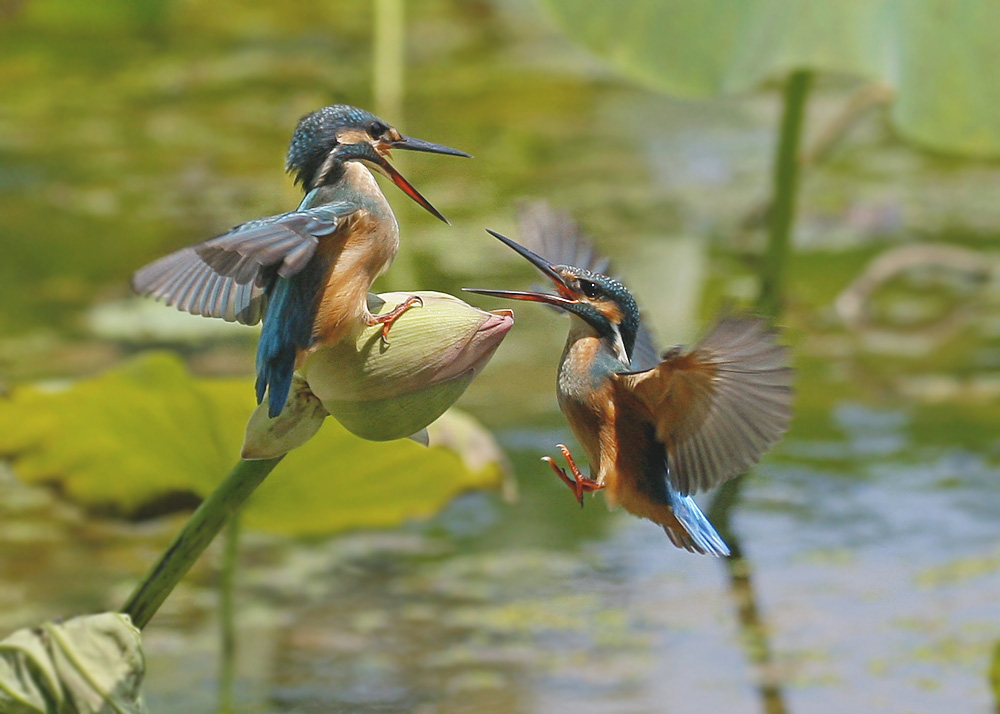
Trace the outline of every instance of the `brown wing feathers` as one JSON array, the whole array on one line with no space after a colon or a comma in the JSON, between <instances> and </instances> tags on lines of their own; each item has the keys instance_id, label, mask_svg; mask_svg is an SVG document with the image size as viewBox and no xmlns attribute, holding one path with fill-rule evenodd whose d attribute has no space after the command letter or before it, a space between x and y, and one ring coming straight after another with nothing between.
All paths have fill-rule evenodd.
<instances>
[{"instance_id":1,"label":"brown wing feathers","mask_svg":"<svg viewBox=\"0 0 1000 714\"><path fill-rule=\"evenodd\" d=\"M684 495L708 489L743 473L758 461L767 450L786 430L789 422L793 371L787 366L788 349L774 342L776 334L763 319L745 315L732 315L723 318L703 340L686 353L675 352L653 369L619 378L622 386L646 408L655 427L657 438L667 446L671 483Z\"/></svg>"}]
</instances>

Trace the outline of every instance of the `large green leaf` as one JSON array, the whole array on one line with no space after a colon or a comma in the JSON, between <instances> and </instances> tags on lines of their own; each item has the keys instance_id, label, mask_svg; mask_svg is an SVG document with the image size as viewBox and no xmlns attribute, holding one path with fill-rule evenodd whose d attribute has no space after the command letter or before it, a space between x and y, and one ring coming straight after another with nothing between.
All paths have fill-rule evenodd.
<instances>
[{"instance_id":1,"label":"large green leaf","mask_svg":"<svg viewBox=\"0 0 1000 714\"><path fill-rule=\"evenodd\" d=\"M244 380L193 379L174 356L152 352L108 374L61 389L23 388L0 404L0 455L13 457L18 475L28 482L56 484L68 497L86 506L127 516L141 512L172 494L189 493L202 497L210 493L239 457L244 425L254 406L252 384ZM248 525L293 534L316 534L363 526L390 526L408 518L432 514L458 493L471 488L496 487L501 479L497 463L468 468L455 450L439 447L427 448L411 441L368 442L350 434L334 420L328 418L313 441L290 453L250 501L246 513Z\"/></svg>"},{"instance_id":2,"label":"large green leaf","mask_svg":"<svg viewBox=\"0 0 1000 714\"><path fill-rule=\"evenodd\" d=\"M855 75L880 82L896 91L890 117L904 137L934 149L978 156L1000 154L1000 45L995 38L1000 24L1000 3L980 0L807 0L640 0L614 3L607 0L543 0L568 33L635 79L667 93L693 99L748 92L765 81L798 69Z\"/></svg>"}]
</instances>

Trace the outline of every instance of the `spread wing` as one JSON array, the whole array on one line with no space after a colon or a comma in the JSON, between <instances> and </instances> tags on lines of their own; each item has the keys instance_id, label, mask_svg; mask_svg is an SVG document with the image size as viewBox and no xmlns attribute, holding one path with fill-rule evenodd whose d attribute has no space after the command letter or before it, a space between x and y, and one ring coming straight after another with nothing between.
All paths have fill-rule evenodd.
<instances>
[{"instance_id":1,"label":"spread wing","mask_svg":"<svg viewBox=\"0 0 1000 714\"><path fill-rule=\"evenodd\" d=\"M141 295L153 297L186 312L252 325L259 322L266 308L268 290L275 277L290 277L300 272L315 254L320 238L331 236L340 231L357 208L352 202L338 202L256 220L237 226L227 233L192 247L185 248L147 265L133 275L132 288Z\"/></svg>"},{"instance_id":2,"label":"spread wing","mask_svg":"<svg viewBox=\"0 0 1000 714\"><path fill-rule=\"evenodd\" d=\"M556 265L573 266L610 276L610 261L598 253L577 222L572 219L569 213L554 208L545 201L522 202L519 207L518 219L522 243L536 253Z\"/></svg>"},{"instance_id":3,"label":"spread wing","mask_svg":"<svg viewBox=\"0 0 1000 714\"><path fill-rule=\"evenodd\" d=\"M667 448L671 484L683 495L709 489L741 474L758 461L787 429L791 414L793 370L788 366L788 349L774 341L776 334L763 319L747 315L725 316L696 346L686 352L676 349L668 352L658 366L643 372L619 375L614 380L625 398L635 399L650 415L657 437Z\"/></svg>"},{"instance_id":4,"label":"spread wing","mask_svg":"<svg viewBox=\"0 0 1000 714\"><path fill-rule=\"evenodd\" d=\"M133 290L142 295L155 297L180 310L201 316L222 318L227 321L250 325L255 325L260 321L266 308L267 298L264 288L251 282L238 284L234 278L221 275L200 258L193 247L188 247L164 257L146 266L135 273L132 281Z\"/></svg>"},{"instance_id":5,"label":"spread wing","mask_svg":"<svg viewBox=\"0 0 1000 714\"><path fill-rule=\"evenodd\" d=\"M578 223L572 219L569 213L554 208L545 201L523 202L519 208L518 220L522 242L525 246L556 265L573 266L606 275L614 275L610 260L599 254ZM649 369L657 365L660 361L653 337L645 324L641 321L631 358L631 368L636 371Z\"/></svg>"}]
</instances>

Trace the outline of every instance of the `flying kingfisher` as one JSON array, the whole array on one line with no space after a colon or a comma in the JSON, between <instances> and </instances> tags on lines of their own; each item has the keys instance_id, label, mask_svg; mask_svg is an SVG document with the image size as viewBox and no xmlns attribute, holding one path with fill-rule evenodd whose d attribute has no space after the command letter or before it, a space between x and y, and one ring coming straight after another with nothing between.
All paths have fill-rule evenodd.
<instances>
[{"instance_id":1,"label":"flying kingfisher","mask_svg":"<svg viewBox=\"0 0 1000 714\"><path fill-rule=\"evenodd\" d=\"M487 231L533 264L554 284L556 293L466 289L479 294L545 303L570 313L572 324L558 371L557 394L559 405L591 466L589 479L580 472L566 446L558 445L572 478L549 457L543 458L572 491L582 506L584 493L604 489L610 502L662 526L673 544L693 552L722 556L730 554L726 545L691 496L746 472L785 432L789 424L793 370L787 365L788 349L775 342L776 333L763 319L748 315L727 314L691 349L674 348L658 356L632 295L621 282L604 274L608 262L598 256L568 218L547 218L533 242L568 264L555 264L498 233Z\"/></svg>"},{"instance_id":2,"label":"flying kingfisher","mask_svg":"<svg viewBox=\"0 0 1000 714\"><path fill-rule=\"evenodd\" d=\"M295 368L310 351L336 343L361 327L381 324L383 342L396 318L420 300L415 295L393 310L376 318L368 310L367 297L372 282L389 267L399 247L398 222L369 168L384 174L416 203L447 224L446 219L387 161L392 148L468 157L464 152L406 136L373 114L348 105L330 105L301 118L290 141L285 167L306 194L296 211L246 222L219 236L161 258L136 272L131 283L135 291L191 313L252 325L264 319L256 359L256 396L259 404L268 393L270 417L276 417L285 405Z\"/></svg>"}]
</instances>

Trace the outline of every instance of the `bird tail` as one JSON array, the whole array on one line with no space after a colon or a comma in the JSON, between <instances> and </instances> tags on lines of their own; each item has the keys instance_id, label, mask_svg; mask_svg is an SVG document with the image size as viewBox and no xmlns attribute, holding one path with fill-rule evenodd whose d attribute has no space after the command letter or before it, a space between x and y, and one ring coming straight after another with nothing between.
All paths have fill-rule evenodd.
<instances>
[{"instance_id":1,"label":"bird tail","mask_svg":"<svg viewBox=\"0 0 1000 714\"><path fill-rule=\"evenodd\" d=\"M269 403L268 410L269 417L273 418L279 415L284 407L290 391L298 352L310 346L312 338L317 273L310 265L306 270L290 278L278 278L269 297L268 308L264 318L256 359L257 380L256 385L257 402L261 403L267 393Z\"/></svg>"},{"instance_id":2,"label":"bird tail","mask_svg":"<svg viewBox=\"0 0 1000 714\"><path fill-rule=\"evenodd\" d=\"M283 409L290 391L294 371L295 355L294 350L289 358L288 354L279 354L262 366L258 364L258 374L255 385L257 400L259 405L267 394L268 400L268 414L270 418L277 417Z\"/></svg>"},{"instance_id":3,"label":"bird tail","mask_svg":"<svg viewBox=\"0 0 1000 714\"><path fill-rule=\"evenodd\" d=\"M717 556L729 556L730 552L726 544L693 499L689 496L681 496L671 490L669 494L673 513L682 528L677 528L672 525L664 525L664 530L674 545L692 552Z\"/></svg>"}]
</instances>

